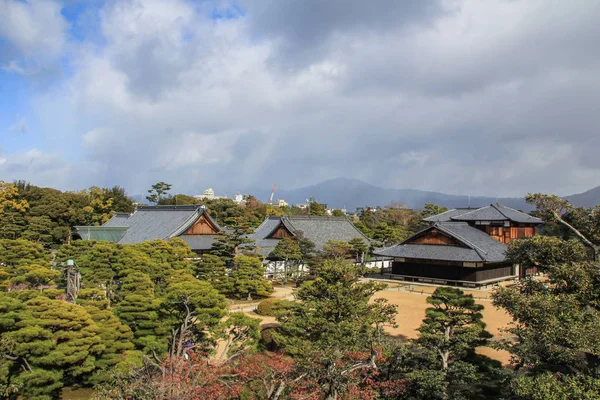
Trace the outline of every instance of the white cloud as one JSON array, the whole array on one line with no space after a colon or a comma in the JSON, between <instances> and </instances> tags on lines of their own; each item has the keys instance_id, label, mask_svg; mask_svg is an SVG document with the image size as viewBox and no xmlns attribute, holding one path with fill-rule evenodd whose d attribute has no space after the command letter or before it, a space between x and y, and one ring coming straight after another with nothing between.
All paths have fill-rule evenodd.
<instances>
[{"instance_id":1,"label":"white cloud","mask_svg":"<svg viewBox=\"0 0 600 400\"><path fill-rule=\"evenodd\" d=\"M19 72L28 70L17 64L16 60L26 60L42 64L61 56L66 42L65 33L68 25L61 14L61 6L57 1L49 0L32 0L28 1L0 0L0 36L10 45L0 57L0 64L5 64L3 68Z\"/></svg>"},{"instance_id":2,"label":"white cloud","mask_svg":"<svg viewBox=\"0 0 600 400\"><path fill-rule=\"evenodd\" d=\"M584 190L599 183L595 181L600 165L594 151L600 144L596 132L600 119L594 107L600 100L600 54L594 50L600 27L595 23L600 11L567 3L480 1L389 3L385 12L374 13L358 5L365 19L336 2L312 3L312 13L299 14L293 6L280 5L257 16L254 2L248 2L248 15L228 20L211 20L204 8L183 0L168 2L134 0L109 2L99 14L102 44L82 43L71 59L74 70L58 91L38 97L36 106L48 136L61 132L63 143L81 145L79 166L91 174L77 177L88 184L119 183L138 193L159 179L172 182L179 191L196 192L198 187L242 188L279 182L290 188L338 176L359 177L380 185L474 194L521 195L530 190L567 192Z\"/></svg>"}]
</instances>

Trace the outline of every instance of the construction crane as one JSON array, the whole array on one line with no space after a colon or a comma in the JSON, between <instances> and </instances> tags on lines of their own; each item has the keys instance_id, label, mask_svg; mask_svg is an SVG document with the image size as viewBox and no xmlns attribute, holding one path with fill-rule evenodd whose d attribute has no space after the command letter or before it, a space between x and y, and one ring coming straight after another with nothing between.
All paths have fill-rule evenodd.
<instances>
[{"instance_id":1,"label":"construction crane","mask_svg":"<svg viewBox=\"0 0 600 400\"><path fill-rule=\"evenodd\" d=\"M276 188L276 183L274 183L274 184L271 195L269 201L269 205L272 205L273 200Z\"/></svg>"}]
</instances>

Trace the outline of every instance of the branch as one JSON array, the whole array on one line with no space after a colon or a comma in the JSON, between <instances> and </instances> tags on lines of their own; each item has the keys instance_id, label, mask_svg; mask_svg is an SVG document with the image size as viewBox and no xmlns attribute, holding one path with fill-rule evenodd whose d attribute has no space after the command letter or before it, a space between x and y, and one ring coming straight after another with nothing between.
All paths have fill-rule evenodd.
<instances>
[{"instance_id":1,"label":"branch","mask_svg":"<svg viewBox=\"0 0 600 400\"><path fill-rule=\"evenodd\" d=\"M553 210L552 214L558 222L566 227L574 233L583 243L591 248L594 252L594 258L596 258L597 247L589 240L578 230L563 219L562 218L557 211Z\"/></svg>"},{"instance_id":2,"label":"branch","mask_svg":"<svg viewBox=\"0 0 600 400\"><path fill-rule=\"evenodd\" d=\"M368 361L364 362L358 363L341 372L341 375L345 375L360 369L369 368L377 368L377 366L375 362L375 360L378 354L376 350L372 350L371 355Z\"/></svg>"}]
</instances>

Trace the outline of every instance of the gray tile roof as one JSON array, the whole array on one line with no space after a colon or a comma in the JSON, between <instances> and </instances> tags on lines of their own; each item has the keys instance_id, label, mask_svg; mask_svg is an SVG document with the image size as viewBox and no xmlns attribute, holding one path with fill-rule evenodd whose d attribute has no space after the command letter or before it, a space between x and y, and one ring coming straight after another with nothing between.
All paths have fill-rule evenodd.
<instances>
[{"instance_id":1,"label":"gray tile roof","mask_svg":"<svg viewBox=\"0 0 600 400\"><path fill-rule=\"evenodd\" d=\"M544 222L540 219L529 215L514 209L498 204L493 204L468 212L453 217L450 219L458 221L511 221L519 223L527 223L540 224Z\"/></svg>"},{"instance_id":2,"label":"gray tile roof","mask_svg":"<svg viewBox=\"0 0 600 400\"><path fill-rule=\"evenodd\" d=\"M378 255L390 257L397 257L470 262L488 262L492 263L505 261L505 253L507 249L506 245L494 239L486 233L468 225L466 222L438 222L420 232L398 245L382 249L375 252ZM433 229L437 229L447 234L466 246L466 247L443 245L409 244L412 238L425 232Z\"/></svg>"},{"instance_id":3,"label":"gray tile roof","mask_svg":"<svg viewBox=\"0 0 600 400\"><path fill-rule=\"evenodd\" d=\"M451 209L447 211L424 219L424 221L433 222L444 222L451 221L451 218L465 213L476 209L472 208L458 208L456 209Z\"/></svg>"},{"instance_id":4,"label":"gray tile roof","mask_svg":"<svg viewBox=\"0 0 600 400\"><path fill-rule=\"evenodd\" d=\"M313 242L317 251L322 250L323 246L330 240L347 242L353 239L358 238L362 239L368 244L371 240L363 234L354 226L350 220L345 217L311 216L287 216L279 217L271 216L266 218L250 237L256 241L256 245L260 248L261 253L267 256L277 244L279 239L266 238L282 223L295 235L301 234L306 238Z\"/></svg>"},{"instance_id":5,"label":"gray tile roof","mask_svg":"<svg viewBox=\"0 0 600 400\"><path fill-rule=\"evenodd\" d=\"M214 240L214 235L182 235L203 213L214 224L218 231L223 230L205 211L200 205L184 205L180 206L144 206L138 207L134 213L130 215L121 213L116 213L103 227L127 227L125 234L118 243L125 244L129 244L140 243L147 240L153 240L158 239L167 240L170 238L178 236L187 242L193 250L203 250L208 248L206 246Z\"/></svg>"},{"instance_id":6,"label":"gray tile roof","mask_svg":"<svg viewBox=\"0 0 600 400\"><path fill-rule=\"evenodd\" d=\"M471 208L460 208L449 210L443 213L426 218L423 220L430 222L465 221L510 221L520 223L540 224L544 222L540 219L514 209L498 204L491 204L491 205L475 209Z\"/></svg>"}]
</instances>

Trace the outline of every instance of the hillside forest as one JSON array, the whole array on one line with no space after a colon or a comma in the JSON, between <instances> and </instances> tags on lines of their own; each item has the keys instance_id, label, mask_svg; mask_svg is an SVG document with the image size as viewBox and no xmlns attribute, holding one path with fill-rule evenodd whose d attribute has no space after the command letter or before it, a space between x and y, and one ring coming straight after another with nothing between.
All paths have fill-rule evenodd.
<instances>
[{"instance_id":1,"label":"hillside forest","mask_svg":"<svg viewBox=\"0 0 600 400\"><path fill-rule=\"evenodd\" d=\"M189 196L169 194L170 185L161 182L149 190L148 201L158 205L203 203L216 222L230 228L210 254L196 255L181 239L157 240L128 245L71 239L73 226L103 224L116 212L133 212L136 206L122 187L104 188L94 187L78 192L64 192L20 182L0 183L0 399L59 400L65 388L91 388L95 399L457 399L600 399L600 279L597 252L600 245L600 208L579 208L555 196L535 194L526 196L545 223L539 235L510 242L508 259L539 274L493 289L492 301L482 304L457 287L438 287L427 299L428 307L415 340L389 336L387 329L401 323L401 309L373 295L385 288L385 284L363 278L370 273L354 253L371 251L358 243L331 243L318 253L309 242L286 240L278 250L283 258L309 266L308 274L294 281L294 301L269 298L277 284L266 279L263 259L246 235L268 215L303 215L308 209L271 207L248 195L240 205L228 199L199 200ZM378 246L395 245L426 226L422 219L446 210L441 206L426 204L420 211L395 204L347 216ZM510 340L493 340L482 318L483 307L499 307L513 319L506 328ZM241 312L230 312L229 304L263 298L256 311L276 322L261 326L259 320ZM504 365L475 351L483 345L511 352L511 365ZM326 215L326 206L315 201L310 204L311 215ZM69 293L70 278L81 281L76 297ZM333 215L344 216L341 210L333 210Z\"/></svg>"}]
</instances>

